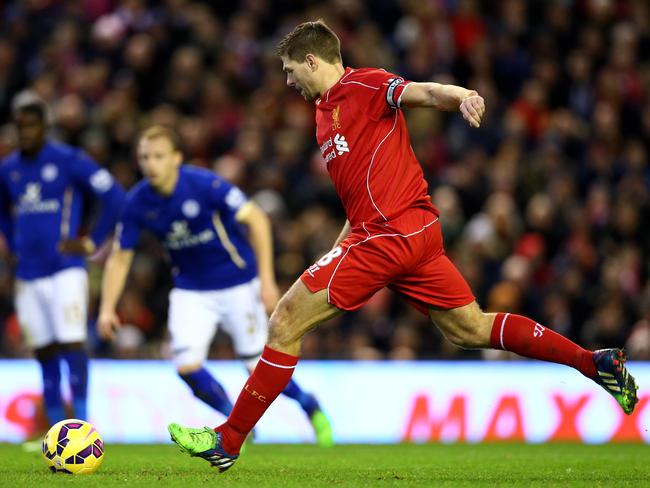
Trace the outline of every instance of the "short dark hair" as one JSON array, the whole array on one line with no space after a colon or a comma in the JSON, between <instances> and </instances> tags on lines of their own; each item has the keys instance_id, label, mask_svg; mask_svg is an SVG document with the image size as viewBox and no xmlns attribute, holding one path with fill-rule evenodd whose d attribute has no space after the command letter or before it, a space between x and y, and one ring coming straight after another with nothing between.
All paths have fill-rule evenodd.
<instances>
[{"instance_id":1,"label":"short dark hair","mask_svg":"<svg viewBox=\"0 0 650 488\"><path fill-rule=\"evenodd\" d=\"M137 142L147 139L165 138L169 141L175 151L182 152L181 142L180 138L176 132L170 128L162 125L154 125L141 132Z\"/></svg>"},{"instance_id":2,"label":"short dark hair","mask_svg":"<svg viewBox=\"0 0 650 488\"><path fill-rule=\"evenodd\" d=\"M310 21L302 23L297 26L281 40L277 47L276 52L278 56L285 56L294 61L302 62L307 54L311 53L321 58L329 63L341 62L340 40L329 26L320 18L315 21Z\"/></svg>"}]
</instances>

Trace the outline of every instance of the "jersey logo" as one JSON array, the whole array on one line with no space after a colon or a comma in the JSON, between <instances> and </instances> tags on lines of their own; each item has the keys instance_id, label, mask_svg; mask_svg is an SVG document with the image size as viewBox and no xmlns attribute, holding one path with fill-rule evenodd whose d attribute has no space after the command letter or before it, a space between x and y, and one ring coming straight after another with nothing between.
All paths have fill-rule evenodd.
<instances>
[{"instance_id":1,"label":"jersey logo","mask_svg":"<svg viewBox=\"0 0 650 488\"><path fill-rule=\"evenodd\" d=\"M56 166L51 163L47 163L49 164L44 165L41 171L41 177L44 181L49 182L53 181L57 178L58 174L58 170Z\"/></svg>"},{"instance_id":2,"label":"jersey logo","mask_svg":"<svg viewBox=\"0 0 650 488\"><path fill-rule=\"evenodd\" d=\"M345 137L337 133L334 138L330 137L330 138L324 141L320 148L321 153L326 163L328 163L332 160L337 157L337 152L339 156L344 155L345 152L349 153L350 151L349 145ZM330 151L333 146L336 147Z\"/></svg>"},{"instance_id":3,"label":"jersey logo","mask_svg":"<svg viewBox=\"0 0 650 488\"><path fill-rule=\"evenodd\" d=\"M90 177L90 183L93 188L98 192L103 193L110 189L113 183L113 179L109 172L105 169L101 169L96 172Z\"/></svg>"},{"instance_id":4,"label":"jersey logo","mask_svg":"<svg viewBox=\"0 0 650 488\"><path fill-rule=\"evenodd\" d=\"M25 188L24 194L20 196L18 209L18 213L26 214L27 213L55 213L59 211L60 206L60 202L56 199L42 200L41 189L41 183L28 183Z\"/></svg>"},{"instance_id":5,"label":"jersey logo","mask_svg":"<svg viewBox=\"0 0 650 488\"><path fill-rule=\"evenodd\" d=\"M199 215L200 211L200 205L196 200L190 199L183 202L181 209L184 215L188 218L193 218Z\"/></svg>"},{"instance_id":6,"label":"jersey logo","mask_svg":"<svg viewBox=\"0 0 650 488\"><path fill-rule=\"evenodd\" d=\"M240 189L236 187L232 187L228 192L225 198L225 202L230 208L234 210L238 210L246 201L246 197L244 193Z\"/></svg>"},{"instance_id":7,"label":"jersey logo","mask_svg":"<svg viewBox=\"0 0 650 488\"><path fill-rule=\"evenodd\" d=\"M32 204L37 203L41 201L41 183L28 183L25 188L25 192L20 198L21 204Z\"/></svg>"},{"instance_id":8,"label":"jersey logo","mask_svg":"<svg viewBox=\"0 0 650 488\"><path fill-rule=\"evenodd\" d=\"M206 229L196 234L192 234L188 226L188 222L183 220L179 221L173 221L171 224L171 228L166 237L166 244L169 249L178 250L185 248L192 247L207 243L216 237L214 232L210 229Z\"/></svg>"},{"instance_id":9,"label":"jersey logo","mask_svg":"<svg viewBox=\"0 0 650 488\"><path fill-rule=\"evenodd\" d=\"M347 141L345 137L337 133L334 138L334 142L339 156L343 154L345 152L350 152L349 146Z\"/></svg>"},{"instance_id":10,"label":"jersey logo","mask_svg":"<svg viewBox=\"0 0 650 488\"><path fill-rule=\"evenodd\" d=\"M339 104L332 112L332 129L333 131L341 128L340 119L340 106Z\"/></svg>"}]
</instances>

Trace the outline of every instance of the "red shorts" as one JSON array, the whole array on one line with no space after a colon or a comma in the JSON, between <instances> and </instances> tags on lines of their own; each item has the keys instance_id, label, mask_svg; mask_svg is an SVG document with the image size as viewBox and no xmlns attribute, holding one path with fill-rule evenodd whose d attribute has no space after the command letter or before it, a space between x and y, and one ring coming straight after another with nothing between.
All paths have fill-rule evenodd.
<instances>
[{"instance_id":1,"label":"red shorts","mask_svg":"<svg viewBox=\"0 0 650 488\"><path fill-rule=\"evenodd\" d=\"M383 223L364 223L361 227L353 229L346 239L302 273L301 279L313 293L327 288L329 303L342 310L355 310L362 306L381 288L387 287L402 295L411 305L426 315L430 307L452 309L469 304L475 299L469 286L457 269L445 254L440 226L437 217L430 210L414 209L397 219Z\"/></svg>"}]
</instances>

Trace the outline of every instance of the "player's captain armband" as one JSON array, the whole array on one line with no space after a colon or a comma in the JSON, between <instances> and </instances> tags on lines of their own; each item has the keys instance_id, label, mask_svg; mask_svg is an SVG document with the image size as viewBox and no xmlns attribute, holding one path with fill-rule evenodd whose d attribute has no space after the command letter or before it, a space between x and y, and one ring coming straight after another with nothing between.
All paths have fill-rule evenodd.
<instances>
[{"instance_id":1,"label":"player's captain armband","mask_svg":"<svg viewBox=\"0 0 650 488\"><path fill-rule=\"evenodd\" d=\"M405 80L399 77L397 78L392 78L388 80L388 85L386 93L386 100L389 106L393 108L400 108L399 97L397 97L397 102L395 99L395 92L398 86L402 85Z\"/></svg>"},{"instance_id":2,"label":"player's captain armband","mask_svg":"<svg viewBox=\"0 0 650 488\"><path fill-rule=\"evenodd\" d=\"M105 169L100 169L91 176L89 180L92 187L98 192L103 193L109 190L113 184L113 179L109 172Z\"/></svg>"},{"instance_id":3,"label":"player's captain armband","mask_svg":"<svg viewBox=\"0 0 650 488\"><path fill-rule=\"evenodd\" d=\"M232 187L228 192L225 198L226 203L232 210L237 210L245 203L247 199L244 193L237 187Z\"/></svg>"}]
</instances>

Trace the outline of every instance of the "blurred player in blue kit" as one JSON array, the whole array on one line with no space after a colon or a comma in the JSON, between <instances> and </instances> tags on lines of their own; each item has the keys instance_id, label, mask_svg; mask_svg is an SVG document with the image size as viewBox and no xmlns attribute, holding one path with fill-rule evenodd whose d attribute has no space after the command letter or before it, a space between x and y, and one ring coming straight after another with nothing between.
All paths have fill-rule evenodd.
<instances>
[{"instance_id":1,"label":"blurred player in blue kit","mask_svg":"<svg viewBox=\"0 0 650 488\"><path fill-rule=\"evenodd\" d=\"M113 230L124 199L124 192L110 174L78 149L47 139L48 114L47 106L34 92L25 91L16 96L13 105L13 117L17 128L19 148L5 159L0 166L0 228L15 259L15 305L20 325L27 344L33 351L42 371L44 405L50 425L66 418L61 392L61 363L66 363L75 418L87 419L88 358L84 349L87 333L88 278L85 268L85 256L92 255ZM79 231L85 210L84 203L89 197L99 203L99 214L89 235L79 237Z\"/></svg>"},{"instance_id":2,"label":"blurred player in blue kit","mask_svg":"<svg viewBox=\"0 0 650 488\"><path fill-rule=\"evenodd\" d=\"M235 352L250 372L255 367L268 336L267 316L277 304L279 293L274 274L271 225L266 214L237 188L210 171L183 165L177 135L167 127L153 126L141 134L137 147L137 159L145 178L128 193L125 208L117 228L114 246L105 266L98 328L101 336L109 340L120 325L116 310L132 261L141 230L146 229L154 233L166 247L172 262L175 285L170 294L168 323L174 360L179 374L191 389L195 396L227 417L231 412L232 404L222 386L204 367L210 345L219 325L231 336ZM298 402L312 423L318 443L325 446L332 443L331 427L314 396L304 391L292 380L283 393Z\"/></svg>"}]
</instances>

